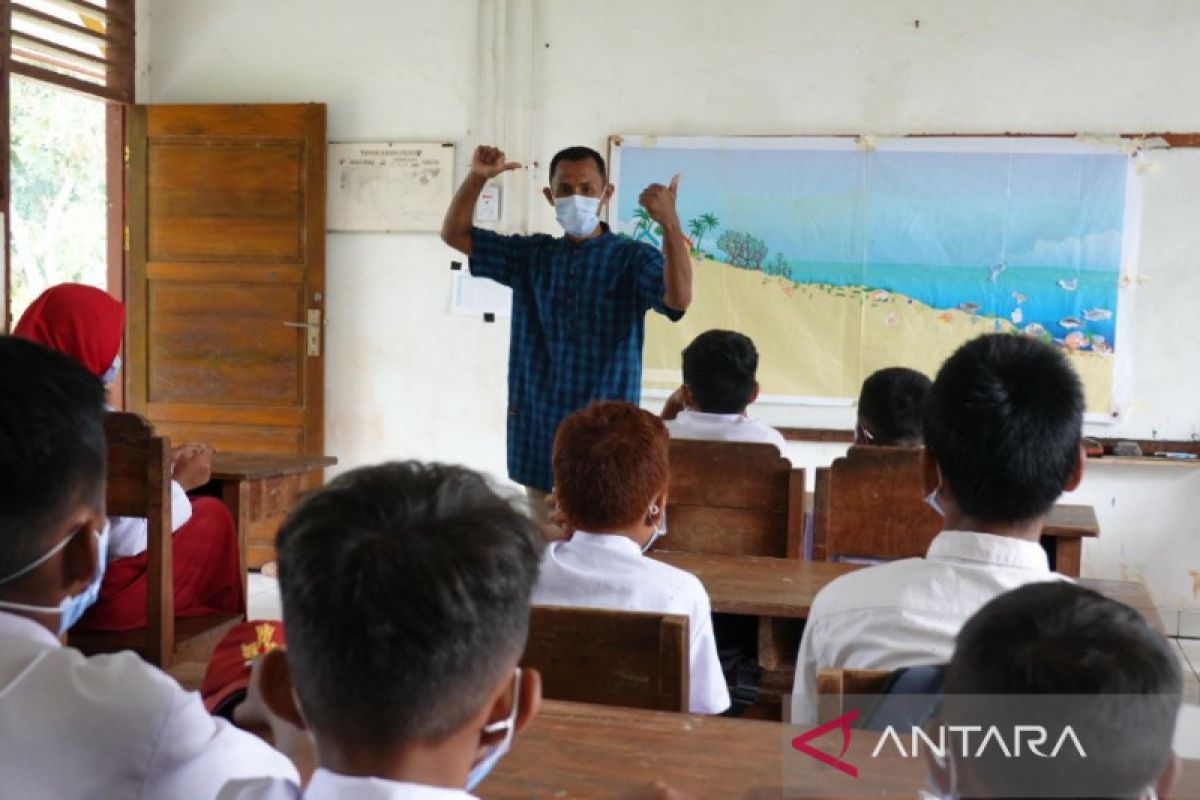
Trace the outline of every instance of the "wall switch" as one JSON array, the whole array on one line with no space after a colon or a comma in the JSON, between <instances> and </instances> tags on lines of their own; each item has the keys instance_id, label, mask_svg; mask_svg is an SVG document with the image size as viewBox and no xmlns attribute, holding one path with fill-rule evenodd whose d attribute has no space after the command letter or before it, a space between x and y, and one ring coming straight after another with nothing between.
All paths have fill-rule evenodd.
<instances>
[{"instance_id":1,"label":"wall switch","mask_svg":"<svg viewBox=\"0 0 1200 800\"><path fill-rule=\"evenodd\" d=\"M494 184L488 184L482 191L475 206L474 221L481 223L493 223L500 221L500 197L501 191L500 187Z\"/></svg>"}]
</instances>

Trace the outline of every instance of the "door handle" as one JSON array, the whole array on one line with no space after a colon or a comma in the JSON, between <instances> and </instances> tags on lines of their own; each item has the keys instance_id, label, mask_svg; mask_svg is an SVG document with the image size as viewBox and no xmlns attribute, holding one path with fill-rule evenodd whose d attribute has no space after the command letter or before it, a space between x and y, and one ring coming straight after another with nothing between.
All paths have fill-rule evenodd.
<instances>
[{"instance_id":1,"label":"door handle","mask_svg":"<svg viewBox=\"0 0 1200 800\"><path fill-rule=\"evenodd\" d=\"M318 309L307 309L307 321L302 322L296 321L286 321L282 323L285 327L306 329L306 346L307 356L321 356L320 339L322 312Z\"/></svg>"}]
</instances>

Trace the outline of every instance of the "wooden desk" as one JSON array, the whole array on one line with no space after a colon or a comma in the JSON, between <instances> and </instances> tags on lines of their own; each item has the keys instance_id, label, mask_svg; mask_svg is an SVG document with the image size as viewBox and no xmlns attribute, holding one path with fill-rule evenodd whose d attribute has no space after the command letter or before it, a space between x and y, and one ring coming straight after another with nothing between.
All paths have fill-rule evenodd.
<instances>
[{"instance_id":1,"label":"wooden desk","mask_svg":"<svg viewBox=\"0 0 1200 800\"><path fill-rule=\"evenodd\" d=\"M243 566L247 569L260 567L275 558L274 540L278 527L303 493L315 485L312 473L337 463L337 458L329 456L232 453L218 452L213 456L212 481L207 489L225 502L236 522Z\"/></svg>"},{"instance_id":2,"label":"wooden desk","mask_svg":"<svg viewBox=\"0 0 1200 800\"><path fill-rule=\"evenodd\" d=\"M859 768L859 778L852 778L803 754L790 751L788 740L803 730L775 723L545 701L539 714L514 743L511 751L474 793L484 800L574 799L609 799L657 779L695 798L762 800L782 798L785 784L798 797L816 798L877 797L914 798L925 783L925 761L921 758L902 758L889 747L877 759L870 758L879 734L855 731L843 760ZM1200 798L1200 762L1185 760L1175 798ZM840 756L840 737L835 732L813 740L810 745L831 755Z\"/></svg>"}]
</instances>

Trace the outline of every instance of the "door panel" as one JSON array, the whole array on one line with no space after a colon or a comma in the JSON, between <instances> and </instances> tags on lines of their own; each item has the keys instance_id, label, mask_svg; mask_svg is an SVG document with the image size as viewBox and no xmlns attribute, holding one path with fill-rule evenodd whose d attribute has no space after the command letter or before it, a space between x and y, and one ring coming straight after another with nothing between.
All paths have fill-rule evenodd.
<instances>
[{"instance_id":1,"label":"door panel","mask_svg":"<svg viewBox=\"0 0 1200 800\"><path fill-rule=\"evenodd\" d=\"M136 106L130 117L130 235L127 346L131 358L127 376L128 407L146 416L174 442L203 441L227 451L319 454L323 452L323 366L325 143L325 108L321 104L277 106ZM306 327L312 311L321 312L316 353L310 352Z\"/></svg>"}]
</instances>

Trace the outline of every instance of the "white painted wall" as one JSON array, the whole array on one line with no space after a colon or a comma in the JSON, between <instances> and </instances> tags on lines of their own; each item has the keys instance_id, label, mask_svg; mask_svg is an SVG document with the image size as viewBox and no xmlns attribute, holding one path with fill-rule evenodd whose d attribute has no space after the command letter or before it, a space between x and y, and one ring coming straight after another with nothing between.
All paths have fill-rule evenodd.
<instances>
[{"instance_id":1,"label":"white painted wall","mask_svg":"<svg viewBox=\"0 0 1200 800\"><path fill-rule=\"evenodd\" d=\"M461 160L482 134L508 144L512 158L546 161L557 148L579 142L603 149L608 134L781 134L1032 131L1053 132L1200 131L1200 8L1194 0L972 0L654 0L277 0L140 0L139 97L144 103L326 101L331 140L420 139L456 141ZM442 458L503 474L506 329L447 314L451 252L432 236L332 234L329 238L327 445L346 467L390 457ZM1133 404L1117 426L1096 430L1103 435L1186 437L1200 433L1198 350L1188 328L1200 283L1198 272L1200 152L1159 155L1162 170L1147 176L1141 272L1151 280L1137 291L1131 356ZM1098 472L1076 496L1101 503L1104 540L1085 550L1085 572L1098 575L1145 574L1163 606L1200 608L1188 569L1200 569L1200 535L1185 501L1200 488L1200 470ZM545 173L537 169L505 178L506 224L553 230L553 217L532 193ZM848 427L853 412L773 408L759 413L778 424ZM835 448L808 448L805 461L828 460Z\"/></svg>"}]
</instances>

